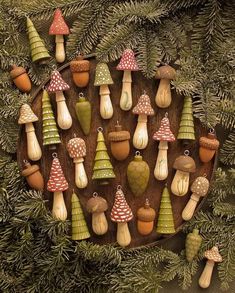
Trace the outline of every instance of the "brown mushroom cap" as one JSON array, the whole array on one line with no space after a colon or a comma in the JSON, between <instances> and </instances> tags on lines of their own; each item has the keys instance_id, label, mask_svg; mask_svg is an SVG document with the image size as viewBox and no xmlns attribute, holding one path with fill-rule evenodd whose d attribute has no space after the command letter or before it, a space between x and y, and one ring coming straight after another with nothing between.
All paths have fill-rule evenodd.
<instances>
[{"instance_id":1,"label":"brown mushroom cap","mask_svg":"<svg viewBox=\"0 0 235 293\"><path fill-rule=\"evenodd\" d=\"M38 121L38 118L34 113L31 108L28 104L23 104L20 109L20 116L18 120L18 124L24 124L32 122Z\"/></svg>"},{"instance_id":2,"label":"brown mushroom cap","mask_svg":"<svg viewBox=\"0 0 235 293\"><path fill-rule=\"evenodd\" d=\"M174 68L168 65L164 65L164 66L159 67L156 72L155 77L157 79L167 79L171 80L175 78L176 72Z\"/></svg>"},{"instance_id":3,"label":"brown mushroom cap","mask_svg":"<svg viewBox=\"0 0 235 293\"><path fill-rule=\"evenodd\" d=\"M71 158L81 158L86 156L86 146L85 141L81 138L73 138L72 140L71 138L67 144L67 149Z\"/></svg>"},{"instance_id":4,"label":"brown mushroom cap","mask_svg":"<svg viewBox=\"0 0 235 293\"><path fill-rule=\"evenodd\" d=\"M114 132L110 132L108 135L108 140L111 141L121 141L128 140L130 139L130 135L129 131L126 131L122 130L122 126L117 123L115 126L115 130Z\"/></svg>"},{"instance_id":5,"label":"brown mushroom cap","mask_svg":"<svg viewBox=\"0 0 235 293\"><path fill-rule=\"evenodd\" d=\"M139 208L137 211L137 218L142 221L147 222L154 221L155 217L156 217L156 213L154 209L150 207L150 205L148 199L146 199L146 201L143 207Z\"/></svg>"},{"instance_id":6,"label":"brown mushroom cap","mask_svg":"<svg viewBox=\"0 0 235 293\"><path fill-rule=\"evenodd\" d=\"M194 159L192 157L184 155L180 155L182 156L177 157L173 165L173 168L178 170L186 172L193 173L196 171L196 165Z\"/></svg>"},{"instance_id":7,"label":"brown mushroom cap","mask_svg":"<svg viewBox=\"0 0 235 293\"><path fill-rule=\"evenodd\" d=\"M206 259L207 258L209 260L211 260L215 262L222 262L222 256L220 254L217 246L212 247L210 250L205 251L204 255Z\"/></svg>"},{"instance_id":8,"label":"brown mushroom cap","mask_svg":"<svg viewBox=\"0 0 235 293\"><path fill-rule=\"evenodd\" d=\"M191 190L192 192L197 194L201 196L205 196L207 194L209 187L209 182L207 178L202 176L200 176L196 178L191 186Z\"/></svg>"},{"instance_id":9,"label":"brown mushroom cap","mask_svg":"<svg viewBox=\"0 0 235 293\"><path fill-rule=\"evenodd\" d=\"M211 133L208 133L207 137L200 137L199 141L199 145L205 148L212 150L217 150L219 148L219 144L220 144L218 140L216 139L215 134Z\"/></svg>"},{"instance_id":10,"label":"brown mushroom cap","mask_svg":"<svg viewBox=\"0 0 235 293\"><path fill-rule=\"evenodd\" d=\"M94 196L89 199L87 203L86 208L89 213L100 213L106 211L108 209L108 205L106 200L102 197L98 196Z\"/></svg>"},{"instance_id":11,"label":"brown mushroom cap","mask_svg":"<svg viewBox=\"0 0 235 293\"><path fill-rule=\"evenodd\" d=\"M135 114L139 115L142 114L150 116L154 115L154 111L152 107L151 108L151 104L149 96L146 94L142 94L139 98L137 105L133 108L132 113Z\"/></svg>"}]
</instances>

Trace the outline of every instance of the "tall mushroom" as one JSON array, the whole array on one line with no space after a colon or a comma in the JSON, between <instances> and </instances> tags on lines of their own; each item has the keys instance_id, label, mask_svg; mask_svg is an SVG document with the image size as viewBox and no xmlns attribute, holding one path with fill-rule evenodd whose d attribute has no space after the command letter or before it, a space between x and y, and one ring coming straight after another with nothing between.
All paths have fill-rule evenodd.
<instances>
[{"instance_id":1,"label":"tall mushroom","mask_svg":"<svg viewBox=\"0 0 235 293\"><path fill-rule=\"evenodd\" d=\"M64 62L65 58L65 54L64 39L63 35L69 35L69 28L65 22L61 10L58 8L57 8L54 13L54 18L49 30L49 35L55 35L56 49L56 55L55 55L57 62L61 63Z\"/></svg>"},{"instance_id":2,"label":"tall mushroom","mask_svg":"<svg viewBox=\"0 0 235 293\"><path fill-rule=\"evenodd\" d=\"M168 113L166 113L164 118L161 121L160 127L158 131L154 133L153 138L155 140L161 141L160 142L157 149L159 149L156 163L154 171L154 175L156 179L161 180L163 180L167 178L168 174L168 163L167 154L168 146L168 142L172 142L175 141L175 137L173 133L171 132L170 125L168 117Z\"/></svg>"},{"instance_id":3,"label":"tall mushroom","mask_svg":"<svg viewBox=\"0 0 235 293\"><path fill-rule=\"evenodd\" d=\"M150 99L148 95L144 93L140 97L136 106L135 106L132 111L134 115L135 114L139 115L138 117L138 121L136 129L133 138L133 144L135 148L140 149L144 149L147 147L148 141L147 120L147 116L151 116L154 115L154 111L152 107L151 106Z\"/></svg>"},{"instance_id":4,"label":"tall mushroom","mask_svg":"<svg viewBox=\"0 0 235 293\"><path fill-rule=\"evenodd\" d=\"M162 108L166 108L170 106L172 98L171 97L170 81L175 78L175 73L176 75L175 69L168 65L164 65L164 66L159 67L157 71L156 70L155 78L160 80L159 86L156 94L155 101L158 107Z\"/></svg>"},{"instance_id":5,"label":"tall mushroom","mask_svg":"<svg viewBox=\"0 0 235 293\"><path fill-rule=\"evenodd\" d=\"M52 165L51 167L49 179L47 183L47 190L54 193L53 204L52 213L53 217L54 217L61 220L66 220L67 218L67 211L64 200L63 195L63 191L67 190L68 188L68 183L66 180L58 158L56 153L52 153L53 158Z\"/></svg>"},{"instance_id":6,"label":"tall mushroom","mask_svg":"<svg viewBox=\"0 0 235 293\"><path fill-rule=\"evenodd\" d=\"M38 121L38 118L34 113L31 108L28 104L23 104L20 109L20 116L18 120L18 124L25 124L25 130L27 138L27 154L29 159L33 161L36 161L40 159L42 155L42 152L37 138L35 133L35 129L32 123Z\"/></svg>"},{"instance_id":7,"label":"tall mushroom","mask_svg":"<svg viewBox=\"0 0 235 293\"><path fill-rule=\"evenodd\" d=\"M217 246L215 246L210 249L210 250L205 251L204 256L206 259L207 257L207 262L205 267L199 279L199 286L202 288L208 288L210 284L214 266L216 262L222 262L222 257L220 254Z\"/></svg>"},{"instance_id":8,"label":"tall mushroom","mask_svg":"<svg viewBox=\"0 0 235 293\"><path fill-rule=\"evenodd\" d=\"M127 111L131 109L132 105L132 92L131 88L132 80L131 71L139 71L139 68L135 58L134 52L130 49L126 49L123 53L120 61L118 65L117 66L117 70L122 70L124 71L123 75L122 84L122 91L120 101L120 108L125 111Z\"/></svg>"},{"instance_id":9,"label":"tall mushroom","mask_svg":"<svg viewBox=\"0 0 235 293\"><path fill-rule=\"evenodd\" d=\"M96 67L95 80L94 85L96 86L100 86L100 92L99 90L100 98L100 114L103 119L110 119L113 115L113 108L112 103L110 97L110 91L108 85L113 84L113 81L107 64L105 63L98 63Z\"/></svg>"},{"instance_id":10,"label":"tall mushroom","mask_svg":"<svg viewBox=\"0 0 235 293\"><path fill-rule=\"evenodd\" d=\"M117 223L117 241L120 246L125 247L129 245L131 241L131 237L128 226L128 222L133 218L133 214L131 210L131 209L127 203L124 195L122 189L121 191L121 186L117 186L117 191L115 196L115 200L111 213L111 219L112 221Z\"/></svg>"},{"instance_id":11,"label":"tall mushroom","mask_svg":"<svg viewBox=\"0 0 235 293\"><path fill-rule=\"evenodd\" d=\"M49 91L47 92L51 92L55 93L56 97L57 109L57 122L60 128L65 130L70 128L72 125L72 119L65 101L65 97L63 93L63 91L70 89L69 85L64 81L60 73L56 70L54 70L51 75L51 80L47 90Z\"/></svg>"},{"instance_id":12,"label":"tall mushroom","mask_svg":"<svg viewBox=\"0 0 235 293\"><path fill-rule=\"evenodd\" d=\"M67 149L71 158L73 158L73 162L75 163L75 183L78 188L84 188L87 186L88 182L87 176L85 170L83 163L84 162L84 158L82 158L86 156L86 147L85 142L83 139L74 137L76 138L74 138L69 140L67 144Z\"/></svg>"}]
</instances>

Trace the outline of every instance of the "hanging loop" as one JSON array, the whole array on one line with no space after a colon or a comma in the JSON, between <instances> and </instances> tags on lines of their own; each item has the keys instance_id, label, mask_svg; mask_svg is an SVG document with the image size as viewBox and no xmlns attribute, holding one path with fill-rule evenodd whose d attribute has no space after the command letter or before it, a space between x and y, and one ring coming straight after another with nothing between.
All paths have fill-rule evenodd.
<instances>
[{"instance_id":1,"label":"hanging loop","mask_svg":"<svg viewBox=\"0 0 235 293\"><path fill-rule=\"evenodd\" d=\"M117 190L122 190L122 186L120 184L117 186Z\"/></svg>"},{"instance_id":2,"label":"hanging loop","mask_svg":"<svg viewBox=\"0 0 235 293\"><path fill-rule=\"evenodd\" d=\"M102 127L98 127L97 130L99 132L103 132L103 128Z\"/></svg>"},{"instance_id":3,"label":"hanging loop","mask_svg":"<svg viewBox=\"0 0 235 293\"><path fill-rule=\"evenodd\" d=\"M92 196L95 198L98 197L98 193L97 192L93 192Z\"/></svg>"},{"instance_id":4,"label":"hanging loop","mask_svg":"<svg viewBox=\"0 0 235 293\"><path fill-rule=\"evenodd\" d=\"M184 153L185 156L189 156L190 153L189 150L185 150Z\"/></svg>"},{"instance_id":5,"label":"hanging loop","mask_svg":"<svg viewBox=\"0 0 235 293\"><path fill-rule=\"evenodd\" d=\"M140 156L140 151L136 151L135 154L136 156Z\"/></svg>"},{"instance_id":6,"label":"hanging loop","mask_svg":"<svg viewBox=\"0 0 235 293\"><path fill-rule=\"evenodd\" d=\"M83 92L80 92L79 94L79 98L85 97L84 96Z\"/></svg>"},{"instance_id":7,"label":"hanging loop","mask_svg":"<svg viewBox=\"0 0 235 293\"><path fill-rule=\"evenodd\" d=\"M52 157L55 158L57 158L57 153L55 151L53 154L52 152Z\"/></svg>"}]
</instances>

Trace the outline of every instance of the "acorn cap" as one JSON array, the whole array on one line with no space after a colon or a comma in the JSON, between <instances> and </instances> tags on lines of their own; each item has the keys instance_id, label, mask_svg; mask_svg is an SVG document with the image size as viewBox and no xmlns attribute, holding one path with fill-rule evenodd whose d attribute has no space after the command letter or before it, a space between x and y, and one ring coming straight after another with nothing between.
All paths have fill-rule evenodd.
<instances>
[{"instance_id":1,"label":"acorn cap","mask_svg":"<svg viewBox=\"0 0 235 293\"><path fill-rule=\"evenodd\" d=\"M28 104L23 104L20 109L20 116L18 120L18 124L24 124L32 122L38 121L38 118L34 113L31 108Z\"/></svg>"},{"instance_id":2,"label":"acorn cap","mask_svg":"<svg viewBox=\"0 0 235 293\"><path fill-rule=\"evenodd\" d=\"M49 35L67 35L71 32L69 32L69 28L66 23L63 17L61 10L58 8L57 8L54 13L54 16L53 21L50 27L49 31Z\"/></svg>"},{"instance_id":3,"label":"acorn cap","mask_svg":"<svg viewBox=\"0 0 235 293\"><path fill-rule=\"evenodd\" d=\"M122 191L122 190L118 189L115 196L115 200L111 213L111 219L113 222L122 223L129 222L133 217L133 213L132 213L131 209L127 203L124 195Z\"/></svg>"},{"instance_id":4,"label":"acorn cap","mask_svg":"<svg viewBox=\"0 0 235 293\"><path fill-rule=\"evenodd\" d=\"M70 63L70 68L71 72L85 72L90 70L90 62L88 60L84 60L82 55L78 55L74 61L73 59Z\"/></svg>"},{"instance_id":5,"label":"acorn cap","mask_svg":"<svg viewBox=\"0 0 235 293\"><path fill-rule=\"evenodd\" d=\"M207 194L209 187L209 182L207 178L202 176L198 176L200 177L197 177L194 181L191 186L191 190L192 192L197 194L201 196L205 196Z\"/></svg>"},{"instance_id":6,"label":"acorn cap","mask_svg":"<svg viewBox=\"0 0 235 293\"><path fill-rule=\"evenodd\" d=\"M222 256L220 254L217 246L212 247L210 250L205 251L204 255L206 259L207 258L209 260L211 260L215 262L222 262Z\"/></svg>"},{"instance_id":7,"label":"acorn cap","mask_svg":"<svg viewBox=\"0 0 235 293\"><path fill-rule=\"evenodd\" d=\"M137 211L137 216L138 220L140 220L146 222L154 221L155 217L156 217L156 213L154 209L150 207L150 205L148 199L146 199L146 201L143 207L139 208Z\"/></svg>"},{"instance_id":8,"label":"acorn cap","mask_svg":"<svg viewBox=\"0 0 235 293\"><path fill-rule=\"evenodd\" d=\"M154 111L152 107L151 108L151 104L149 96L145 94L142 94L139 98L137 105L133 108L132 113L137 115L144 114L150 116L154 115Z\"/></svg>"},{"instance_id":9,"label":"acorn cap","mask_svg":"<svg viewBox=\"0 0 235 293\"><path fill-rule=\"evenodd\" d=\"M199 145L205 148L212 150L217 150L219 148L219 144L220 144L218 140L216 139L215 134L211 133L208 133L207 137L200 137L199 141Z\"/></svg>"},{"instance_id":10,"label":"acorn cap","mask_svg":"<svg viewBox=\"0 0 235 293\"><path fill-rule=\"evenodd\" d=\"M67 144L67 149L71 158L82 158L86 156L86 146L85 141L81 138L73 138L72 140L71 138Z\"/></svg>"},{"instance_id":11,"label":"acorn cap","mask_svg":"<svg viewBox=\"0 0 235 293\"><path fill-rule=\"evenodd\" d=\"M126 70L135 71L139 71L139 69L138 65L136 61L134 52L130 49L125 49L123 53L120 61L116 69L119 70Z\"/></svg>"},{"instance_id":12,"label":"acorn cap","mask_svg":"<svg viewBox=\"0 0 235 293\"><path fill-rule=\"evenodd\" d=\"M106 200L102 197L98 196L94 196L89 199L87 203L86 208L89 213L99 213L104 212L108 209L108 205Z\"/></svg>"},{"instance_id":13,"label":"acorn cap","mask_svg":"<svg viewBox=\"0 0 235 293\"><path fill-rule=\"evenodd\" d=\"M130 139L130 135L129 131L126 131L122 130L122 126L117 123L115 126L115 130L114 132L110 132L108 135L108 140L111 141L121 141L128 140Z\"/></svg>"},{"instance_id":14,"label":"acorn cap","mask_svg":"<svg viewBox=\"0 0 235 293\"><path fill-rule=\"evenodd\" d=\"M155 78L158 79L168 79L170 80L175 78L176 72L174 68L168 65L164 65L164 66L159 67L156 72L155 74Z\"/></svg>"},{"instance_id":15,"label":"acorn cap","mask_svg":"<svg viewBox=\"0 0 235 293\"><path fill-rule=\"evenodd\" d=\"M70 87L63 79L59 71L55 70L51 73L51 78L50 83L47 89L48 92L53 92L62 91L70 89Z\"/></svg>"},{"instance_id":16,"label":"acorn cap","mask_svg":"<svg viewBox=\"0 0 235 293\"><path fill-rule=\"evenodd\" d=\"M184 155L180 155L182 156L177 157L173 165L173 168L182 171L192 173L196 171L196 165L194 159L192 157Z\"/></svg>"},{"instance_id":17,"label":"acorn cap","mask_svg":"<svg viewBox=\"0 0 235 293\"><path fill-rule=\"evenodd\" d=\"M173 133L171 132L169 120L167 117L164 117L161 121L160 127L159 130L154 133L153 138L154 140L163 141L167 141L171 142L175 141L175 137Z\"/></svg>"},{"instance_id":18,"label":"acorn cap","mask_svg":"<svg viewBox=\"0 0 235 293\"><path fill-rule=\"evenodd\" d=\"M37 165L32 165L27 161L25 162L24 163L24 168L25 168L21 173L22 176L26 177L38 171L39 170L39 166Z\"/></svg>"},{"instance_id":19,"label":"acorn cap","mask_svg":"<svg viewBox=\"0 0 235 293\"><path fill-rule=\"evenodd\" d=\"M97 86L104 85L108 85L113 84L113 81L107 64L102 62L101 62L97 64L95 74L95 78L94 85Z\"/></svg>"},{"instance_id":20,"label":"acorn cap","mask_svg":"<svg viewBox=\"0 0 235 293\"><path fill-rule=\"evenodd\" d=\"M15 63L12 67L12 70L10 71L10 75L12 79L14 79L19 76L25 73L26 73L26 72L25 68L18 66L15 65Z\"/></svg>"}]
</instances>

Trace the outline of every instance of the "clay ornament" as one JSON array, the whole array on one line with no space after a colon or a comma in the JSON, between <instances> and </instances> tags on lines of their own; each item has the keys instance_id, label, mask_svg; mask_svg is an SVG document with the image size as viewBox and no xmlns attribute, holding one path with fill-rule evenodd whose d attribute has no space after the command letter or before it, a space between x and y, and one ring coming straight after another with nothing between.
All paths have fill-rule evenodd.
<instances>
[{"instance_id":1,"label":"clay ornament","mask_svg":"<svg viewBox=\"0 0 235 293\"><path fill-rule=\"evenodd\" d=\"M150 207L150 204L148 199L146 199L144 206L138 209L137 212L137 228L138 232L142 235L149 235L153 230L154 226L154 222L156 215L156 213L154 209Z\"/></svg>"},{"instance_id":2,"label":"clay ornament","mask_svg":"<svg viewBox=\"0 0 235 293\"><path fill-rule=\"evenodd\" d=\"M36 190L43 191L44 187L44 181L43 177L41 173L38 165L32 165L26 160L23 161L24 165L24 168L21 173L21 175L25 177L28 184L31 188Z\"/></svg>"},{"instance_id":3,"label":"clay ornament","mask_svg":"<svg viewBox=\"0 0 235 293\"><path fill-rule=\"evenodd\" d=\"M219 147L220 143L219 142L216 138L214 130L211 130L207 135L207 137L200 137L199 142L200 147L199 148L199 154L200 160L204 163L211 161Z\"/></svg>"},{"instance_id":4,"label":"clay ornament","mask_svg":"<svg viewBox=\"0 0 235 293\"><path fill-rule=\"evenodd\" d=\"M19 90L25 93L26 93L30 92L31 88L32 87L31 82L28 75L26 71L23 67L18 67L20 66L13 65L11 71L10 70L10 75L14 83Z\"/></svg>"},{"instance_id":5,"label":"clay ornament","mask_svg":"<svg viewBox=\"0 0 235 293\"><path fill-rule=\"evenodd\" d=\"M75 107L77 118L83 131L84 135L88 135L90 133L91 121L91 103L84 97L83 93L79 93L79 97L78 102L77 102Z\"/></svg>"},{"instance_id":6,"label":"clay ornament","mask_svg":"<svg viewBox=\"0 0 235 293\"><path fill-rule=\"evenodd\" d=\"M90 64L89 60L87 60L83 59L83 55L78 55L75 59L70 62L70 69L72 74L73 80L77 87L83 88L87 86L89 82L89 76Z\"/></svg>"}]
</instances>

